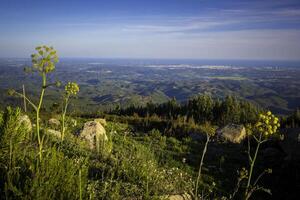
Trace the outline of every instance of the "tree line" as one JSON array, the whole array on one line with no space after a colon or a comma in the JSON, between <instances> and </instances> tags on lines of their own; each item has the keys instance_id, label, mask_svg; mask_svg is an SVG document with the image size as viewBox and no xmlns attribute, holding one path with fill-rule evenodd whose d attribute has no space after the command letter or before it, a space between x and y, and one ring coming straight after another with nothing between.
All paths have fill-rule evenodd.
<instances>
[{"instance_id":1,"label":"tree line","mask_svg":"<svg viewBox=\"0 0 300 200\"><path fill-rule=\"evenodd\" d=\"M240 124L244 124L254 122L257 120L258 113L262 110L260 107L248 101L238 99L233 96L228 96L223 99L213 98L209 95L200 95L190 99L185 102L180 103L174 98L165 103L161 104L155 104L151 102L144 106L139 106L131 105L125 108L116 107L110 114L114 114L124 116L133 116L146 118L155 116L163 120L181 120L179 121L201 124L208 122L221 126L231 123Z\"/></svg>"}]
</instances>

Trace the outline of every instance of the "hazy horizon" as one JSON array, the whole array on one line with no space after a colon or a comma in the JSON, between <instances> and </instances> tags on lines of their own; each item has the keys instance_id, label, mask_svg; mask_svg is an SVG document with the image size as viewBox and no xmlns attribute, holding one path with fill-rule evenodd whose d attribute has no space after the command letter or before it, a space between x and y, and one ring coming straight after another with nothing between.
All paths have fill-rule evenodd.
<instances>
[{"instance_id":1,"label":"hazy horizon","mask_svg":"<svg viewBox=\"0 0 300 200\"><path fill-rule=\"evenodd\" d=\"M58 65L62 64L66 62L77 62L87 64L96 64L100 65L103 64L110 64L125 65L123 66L130 65L135 66L140 65L138 66L155 65L181 65L204 66L206 65L211 66L221 66L244 67L300 67L300 60L257 60L235 59L199 59L177 58L122 58L114 57L116 58L86 57L60 57ZM8 60L14 61L18 60L21 62L31 62L30 56L26 57L0 57L0 60Z\"/></svg>"},{"instance_id":2,"label":"hazy horizon","mask_svg":"<svg viewBox=\"0 0 300 200\"><path fill-rule=\"evenodd\" d=\"M0 45L0 57L28 57L32 52L34 47L41 44L53 46L57 49L61 57L93 57L159 59L218 59L255 60L299 60L300 56L300 2L296 0L288 0L284 1L276 0L253 1L247 0L238 1L227 0L222 1L190 0L185 1L175 0L160 1L156 0L150 1L127 0L119 1L97 0L83 1L53 1L49 2L29 0L25 1L11 0L1 1L0 14Z\"/></svg>"}]
</instances>

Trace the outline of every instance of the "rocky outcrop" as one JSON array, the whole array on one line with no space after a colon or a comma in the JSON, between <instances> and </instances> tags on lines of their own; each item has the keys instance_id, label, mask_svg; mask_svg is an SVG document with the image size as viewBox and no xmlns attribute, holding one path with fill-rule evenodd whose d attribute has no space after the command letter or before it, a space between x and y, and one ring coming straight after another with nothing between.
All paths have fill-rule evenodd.
<instances>
[{"instance_id":1,"label":"rocky outcrop","mask_svg":"<svg viewBox=\"0 0 300 200\"><path fill-rule=\"evenodd\" d=\"M105 128L98 122L94 121L89 121L84 124L84 127L79 136L87 141L88 141L89 145L91 149L95 149L100 142L103 141L107 141L108 139L107 137Z\"/></svg>"},{"instance_id":2,"label":"rocky outcrop","mask_svg":"<svg viewBox=\"0 0 300 200\"><path fill-rule=\"evenodd\" d=\"M218 137L230 142L239 144L246 136L246 130L244 126L242 125L230 124L217 131L217 133Z\"/></svg>"}]
</instances>

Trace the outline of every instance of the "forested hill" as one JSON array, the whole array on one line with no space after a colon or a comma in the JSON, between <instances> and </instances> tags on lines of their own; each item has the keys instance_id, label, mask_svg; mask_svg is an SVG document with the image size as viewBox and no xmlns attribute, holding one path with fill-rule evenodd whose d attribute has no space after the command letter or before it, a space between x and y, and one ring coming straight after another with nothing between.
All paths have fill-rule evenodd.
<instances>
[{"instance_id":1,"label":"forested hill","mask_svg":"<svg viewBox=\"0 0 300 200\"><path fill-rule=\"evenodd\" d=\"M241 124L245 124L253 122L257 120L257 114L264 109L254 104L244 100L240 100L232 96L228 96L224 99L215 99L208 95L200 95L187 101L182 103L177 102L175 98L165 103L161 104L148 103L145 107L132 105L126 108L120 108L118 107L114 110L109 113L113 114L129 116L137 115L140 117L147 117L155 115L162 119L169 119L173 120L182 119L183 121L202 124L200 123L209 122L221 126L230 123Z\"/></svg>"}]
</instances>

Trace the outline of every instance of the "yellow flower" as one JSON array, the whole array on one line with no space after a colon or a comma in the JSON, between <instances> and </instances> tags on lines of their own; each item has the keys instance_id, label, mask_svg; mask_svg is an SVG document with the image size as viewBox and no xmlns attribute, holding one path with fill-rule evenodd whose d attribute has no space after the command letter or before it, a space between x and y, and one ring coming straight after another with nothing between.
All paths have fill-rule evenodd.
<instances>
[{"instance_id":1,"label":"yellow flower","mask_svg":"<svg viewBox=\"0 0 300 200\"><path fill-rule=\"evenodd\" d=\"M269 130L273 128L272 127L270 124L268 127Z\"/></svg>"},{"instance_id":2,"label":"yellow flower","mask_svg":"<svg viewBox=\"0 0 300 200\"><path fill-rule=\"evenodd\" d=\"M274 134L280 126L279 121L279 119L273 115L269 110L266 114L260 114L259 117L259 121L257 122L255 127L256 127L258 131L266 136Z\"/></svg>"},{"instance_id":3,"label":"yellow flower","mask_svg":"<svg viewBox=\"0 0 300 200\"><path fill-rule=\"evenodd\" d=\"M265 131L264 134L267 135L269 134L268 131Z\"/></svg>"},{"instance_id":4,"label":"yellow flower","mask_svg":"<svg viewBox=\"0 0 300 200\"><path fill-rule=\"evenodd\" d=\"M65 86L65 90L68 95L76 95L79 91L79 87L77 83L73 82L67 82L69 83Z\"/></svg>"}]
</instances>

